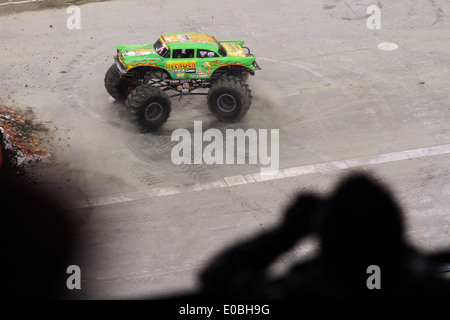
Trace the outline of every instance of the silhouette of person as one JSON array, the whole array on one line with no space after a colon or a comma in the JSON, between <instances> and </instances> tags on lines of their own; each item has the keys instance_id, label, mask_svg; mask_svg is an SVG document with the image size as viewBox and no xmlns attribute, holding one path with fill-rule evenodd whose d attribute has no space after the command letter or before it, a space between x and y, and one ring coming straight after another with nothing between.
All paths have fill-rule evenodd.
<instances>
[{"instance_id":1,"label":"silhouette of person","mask_svg":"<svg viewBox=\"0 0 450 320\"><path fill-rule=\"evenodd\" d=\"M235 245L216 256L200 275L202 286L195 298L274 299L322 298L350 299L361 298L450 298L450 284L439 276L437 265L426 256L420 254L406 243L403 236L403 224L402 213L387 188L365 175L356 173L343 180L329 197L322 197L312 194L300 194L287 210L281 223L267 232ZM285 275L277 278L270 277L267 272L267 268L279 255L293 247L299 240L309 234L316 235L320 242L319 256L309 261L295 264ZM369 266L377 266L379 272L378 285L374 287L368 284L373 271Z\"/></svg>"},{"instance_id":2,"label":"silhouette of person","mask_svg":"<svg viewBox=\"0 0 450 320\"><path fill-rule=\"evenodd\" d=\"M0 202L3 221L2 237L4 248L5 259L4 264L6 272L3 276L3 287L5 295L8 299L53 299L70 298L69 291L66 286L66 280L68 276L66 269L70 264L75 247L73 230L72 225L65 213L54 204L54 199L34 189L25 181L4 171L0 171Z\"/></svg>"}]
</instances>

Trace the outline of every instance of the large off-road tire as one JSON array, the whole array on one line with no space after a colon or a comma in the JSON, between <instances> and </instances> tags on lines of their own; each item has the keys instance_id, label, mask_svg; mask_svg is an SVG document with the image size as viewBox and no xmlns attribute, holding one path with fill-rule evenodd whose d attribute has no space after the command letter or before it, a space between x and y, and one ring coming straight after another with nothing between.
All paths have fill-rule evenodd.
<instances>
[{"instance_id":1,"label":"large off-road tire","mask_svg":"<svg viewBox=\"0 0 450 320\"><path fill-rule=\"evenodd\" d=\"M130 93L125 102L125 105L128 111L129 116L131 120L139 125L144 131L152 131L157 129L163 125L166 122L170 115L171 109L171 101L167 94L159 88L146 85L142 85L137 87Z\"/></svg>"},{"instance_id":2,"label":"large off-road tire","mask_svg":"<svg viewBox=\"0 0 450 320\"><path fill-rule=\"evenodd\" d=\"M251 91L246 83L237 77L233 76L226 76L228 77L221 78L214 82L209 90L207 100L209 109L219 120L226 122L233 122L242 119L249 109L250 107L252 98Z\"/></svg>"},{"instance_id":3,"label":"large off-road tire","mask_svg":"<svg viewBox=\"0 0 450 320\"><path fill-rule=\"evenodd\" d=\"M117 68L116 64L112 64L108 70L105 75L104 81L107 92L115 99L119 101L124 102L129 94L129 83L121 78Z\"/></svg>"},{"instance_id":4,"label":"large off-road tire","mask_svg":"<svg viewBox=\"0 0 450 320\"><path fill-rule=\"evenodd\" d=\"M249 77L249 73L245 72L242 72L239 76L239 77L243 82L247 82L247 81Z\"/></svg>"}]
</instances>

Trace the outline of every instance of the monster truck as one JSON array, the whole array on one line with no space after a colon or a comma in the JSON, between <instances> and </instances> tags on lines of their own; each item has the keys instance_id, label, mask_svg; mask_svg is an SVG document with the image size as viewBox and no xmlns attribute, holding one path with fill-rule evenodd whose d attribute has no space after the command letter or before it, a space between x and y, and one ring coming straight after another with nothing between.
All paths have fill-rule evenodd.
<instances>
[{"instance_id":1,"label":"monster truck","mask_svg":"<svg viewBox=\"0 0 450 320\"><path fill-rule=\"evenodd\" d=\"M162 126L170 116L171 108L171 98L187 94L200 95L207 95L208 109L219 119L226 122L238 121L246 114L250 106L252 97L251 92L246 81L249 75L254 75L256 70L261 69L256 62L248 47L243 47L244 41L218 41L212 36L202 33L165 33L160 36L154 44L130 45L117 45L117 54L114 58L115 62L106 73L104 81L106 89L114 99L124 102L130 118L145 130L154 130ZM192 92L198 89L207 89L209 92Z\"/></svg>"}]
</instances>

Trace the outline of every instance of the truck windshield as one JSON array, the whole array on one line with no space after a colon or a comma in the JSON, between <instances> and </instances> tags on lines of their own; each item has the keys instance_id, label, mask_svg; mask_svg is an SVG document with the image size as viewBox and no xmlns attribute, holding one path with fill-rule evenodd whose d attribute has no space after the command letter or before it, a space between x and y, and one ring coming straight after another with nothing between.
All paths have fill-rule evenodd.
<instances>
[{"instance_id":1,"label":"truck windshield","mask_svg":"<svg viewBox=\"0 0 450 320\"><path fill-rule=\"evenodd\" d=\"M167 58L170 56L170 52L168 48L161 40L161 38L159 38L154 44L154 48L159 55L165 58Z\"/></svg>"}]
</instances>

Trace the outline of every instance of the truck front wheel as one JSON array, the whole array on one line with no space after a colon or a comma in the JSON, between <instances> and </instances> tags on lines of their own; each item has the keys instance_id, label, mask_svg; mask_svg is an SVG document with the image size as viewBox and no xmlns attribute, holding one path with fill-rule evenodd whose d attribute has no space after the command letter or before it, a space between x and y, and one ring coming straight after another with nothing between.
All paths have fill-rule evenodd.
<instances>
[{"instance_id":1,"label":"truck front wheel","mask_svg":"<svg viewBox=\"0 0 450 320\"><path fill-rule=\"evenodd\" d=\"M130 88L130 83L122 79L118 71L116 64L112 64L108 70L105 75L104 81L105 87L108 93L115 99L119 101L124 102L129 94Z\"/></svg>"},{"instance_id":2,"label":"truck front wheel","mask_svg":"<svg viewBox=\"0 0 450 320\"><path fill-rule=\"evenodd\" d=\"M129 112L129 116L131 120L137 123L140 127L146 131L152 131L157 129L163 125L169 118L171 110L171 102L166 93L159 88L146 85L139 86L130 93L125 102L125 106Z\"/></svg>"}]
</instances>

